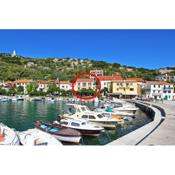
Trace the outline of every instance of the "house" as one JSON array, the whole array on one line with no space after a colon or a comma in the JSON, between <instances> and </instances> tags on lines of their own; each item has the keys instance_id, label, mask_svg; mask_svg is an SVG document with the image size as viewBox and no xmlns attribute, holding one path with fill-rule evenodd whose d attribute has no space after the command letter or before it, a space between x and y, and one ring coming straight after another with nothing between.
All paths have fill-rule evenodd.
<instances>
[{"instance_id":1,"label":"house","mask_svg":"<svg viewBox=\"0 0 175 175\"><path fill-rule=\"evenodd\" d=\"M27 89L26 88L27 84L34 82L32 81L34 80L29 80L23 79L25 80L18 80L14 81L14 83L15 87L19 88L17 87L23 87L24 91L24 94L27 94Z\"/></svg>"},{"instance_id":2,"label":"house","mask_svg":"<svg viewBox=\"0 0 175 175\"><path fill-rule=\"evenodd\" d=\"M147 81L146 84L147 85L146 88L147 89L146 98L149 98L159 100L163 99L166 100L175 100L174 85L167 82L161 81Z\"/></svg>"},{"instance_id":3,"label":"house","mask_svg":"<svg viewBox=\"0 0 175 175\"><path fill-rule=\"evenodd\" d=\"M111 89L112 93L108 94L111 96L115 96L119 98L129 98L140 97L141 95L141 84L135 80L123 79L119 80L112 80Z\"/></svg>"},{"instance_id":4,"label":"house","mask_svg":"<svg viewBox=\"0 0 175 175\"><path fill-rule=\"evenodd\" d=\"M72 89L72 84L68 81L60 81L59 84L60 89L65 90L67 91Z\"/></svg>"},{"instance_id":5,"label":"house","mask_svg":"<svg viewBox=\"0 0 175 175\"><path fill-rule=\"evenodd\" d=\"M38 85L37 91L43 92L47 92L49 88L49 85L53 84L51 85L56 84L57 87L59 87L59 80L39 80L37 81Z\"/></svg>"},{"instance_id":6,"label":"house","mask_svg":"<svg viewBox=\"0 0 175 175\"><path fill-rule=\"evenodd\" d=\"M174 75L165 74L164 75L160 75L155 77L155 80L160 81L173 82L175 82L175 75L173 76Z\"/></svg>"},{"instance_id":7,"label":"house","mask_svg":"<svg viewBox=\"0 0 175 175\"><path fill-rule=\"evenodd\" d=\"M78 78L75 83L74 88L74 90L78 91L76 90L87 89L95 89L94 80L90 78Z\"/></svg>"},{"instance_id":8,"label":"house","mask_svg":"<svg viewBox=\"0 0 175 175\"><path fill-rule=\"evenodd\" d=\"M103 70L99 70L95 69L96 70L90 70L91 75L92 74L95 74L97 76L103 76Z\"/></svg>"},{"instance_id":9,"label":"house","mask_svg":"<svg viewBox=\"0 0 175 175\"><path fill-rule=\"evenodd\" d=\"M124 79L120 76L98 76L99 79L101 83L101 89L108 88L109 92L111 88L111 82L114 80L122 80Z\"/></svg>"}]
</instances>

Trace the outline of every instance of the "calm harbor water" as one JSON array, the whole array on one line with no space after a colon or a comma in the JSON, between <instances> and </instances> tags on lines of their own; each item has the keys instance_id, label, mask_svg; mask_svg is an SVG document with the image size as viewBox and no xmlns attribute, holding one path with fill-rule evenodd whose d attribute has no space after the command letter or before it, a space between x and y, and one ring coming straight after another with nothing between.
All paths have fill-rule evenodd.
<instances>
[{"instance_id":1,"label":"calm harbor water","mask_svg":"<svg viewBox=\"0 0 175 175\"><path fill-rule=\"evenodd\" d=\"M52 121L56 120L58 115L63 113L64 111L65 102L42 102L19 101L15 102L0 102L0 122L1 122L12 128L14 128L18 131L23 131L33 127L33 122L37 120L40 120L52 122ZM83 137L82 142L83 145L103 145L108 143L134 130L146 124L151 121L151 117L150 119L146 114L139 110L136 115L135 119L134 119L130 122L129 123L122 126L118 126L115 130L109 130L104 132L98 137ZM91 103L86 104L90 107L94 105Z\"/></svg>"}]
</instances>

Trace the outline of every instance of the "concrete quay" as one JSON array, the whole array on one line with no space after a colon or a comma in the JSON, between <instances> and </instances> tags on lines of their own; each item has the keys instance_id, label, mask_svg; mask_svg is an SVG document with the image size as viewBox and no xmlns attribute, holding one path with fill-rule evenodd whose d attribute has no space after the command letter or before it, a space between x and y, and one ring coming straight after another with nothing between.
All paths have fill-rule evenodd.
<instances>
[{"instance_id":1,"label":"concrete quay","mask_svg":"<svg viewBox=\"0 0 175 175\"><path fill-rule=\"evenodd\" d=\"M171 101L157 102L148 102L134 101L139 104L143 104L147 109L147 107L155 112L154 119L153 121L147 124L140 128L139 128L132 132L108 144L109 145L175 145L175 101ZM159 110L162 109L161 111Z\"/></svg>"}]
</instances>

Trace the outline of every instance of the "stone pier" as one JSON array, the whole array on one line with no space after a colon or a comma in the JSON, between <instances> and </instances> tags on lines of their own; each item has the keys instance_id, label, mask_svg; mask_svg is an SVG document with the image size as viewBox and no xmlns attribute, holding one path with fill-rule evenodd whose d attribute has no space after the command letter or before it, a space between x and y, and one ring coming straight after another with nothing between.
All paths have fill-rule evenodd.
<instances>
[{"instance_id":1,"label":"stone pier","mask_svg":"<svg viewBox=\"0 0 175 175\"><path fill-rule=\"evenodd\" d=\"M163 103L159 102L148 102L134 101L137 103L144 104L145 108L149 108L155 112L154 119L153 121L134 131L108 144L109 145L175 145L175 101L164 101Z\"/></svg>"}]
</instances>

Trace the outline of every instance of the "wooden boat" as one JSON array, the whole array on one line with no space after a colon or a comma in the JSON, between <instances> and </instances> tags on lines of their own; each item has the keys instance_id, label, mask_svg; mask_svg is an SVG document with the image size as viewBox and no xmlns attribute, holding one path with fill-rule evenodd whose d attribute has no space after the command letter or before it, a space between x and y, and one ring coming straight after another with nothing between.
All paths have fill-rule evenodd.
<instances>
[{"instance_id":1,"label":"wooden boat","mask_svg":"<svg viewBox=\"0 0 175 175\"><path fill-rule=\"evenodd\" d=\"M59 126L56 124L51 124L40 121L36 121L35 123L34 121L34 126L38 129L45 132L50 134L57 138L59 140L65 142L69 142L78 144L80 141L81 137L81 133L78 131L73 129L67 128L61 127L63 126Z\"/></svg>"},{"instance_id":2,"label":"wooden boat","mask_svg":"<svg viewBox=\"0 0 175 175\"><path fill-rule=\"evenodd\" d=\"M62 126L62 127L74 129L79 130L77 131L81 132L82 135L89 136L99 136L103 129L104 131L104 128L102 127L97 126L90 123L85 120L80 120L82 119L77 120L73 119L62 119L60 122L56 121L54 123Z\"/></svg>"},{"instance_id":3,"label":"wooden boat","mask_svg":"<svg viewBox=\"0 0 175 175\"><path fill-rule=\"evenodd\" d=\"M8 127L2 123L0 123L0 145L19 145L20 141L19 143L19 139L15 131L12 129Z\"/></svg>"},{"instance_id":4,"label":"wooden boat","mask_svg":"<svg viewBox=\"0 0 175 175\"><path fill-rule=\"evenodd\" d=\"M29 130L21 132L18 133L19 139L20 137L20 142L22 145L29 146L38 146L42 145L49 146L60 146L63 144L53 136L37 129L29 129Z\"/></svg>"}]
</instances>

